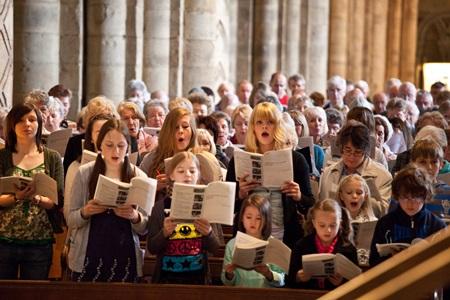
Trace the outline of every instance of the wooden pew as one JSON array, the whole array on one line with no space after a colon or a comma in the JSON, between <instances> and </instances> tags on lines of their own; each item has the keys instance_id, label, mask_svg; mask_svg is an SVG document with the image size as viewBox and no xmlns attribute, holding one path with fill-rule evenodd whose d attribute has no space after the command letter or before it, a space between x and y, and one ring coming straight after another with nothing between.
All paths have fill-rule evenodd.
<instances>
[{"instance_id":1,"label":"wooden pew","mask_svg":"<svg viewBox=\"0 0 450 300\"><path fill-rule=\"evenodd\" d=\"M143 284L98 283L51 282L47 281L0 281L0 299L36 299L57 300L102 299L114 300L117 299L162 299L205 300L246 300L250 299L269 300L279 299L288 300L296 300L300 299L305 300L316 299L326 293L322 291L309 290L277 289L276 288L268 289L239 288L233 287L209 286L169 285Z\"/></svg>"}]
</instances>

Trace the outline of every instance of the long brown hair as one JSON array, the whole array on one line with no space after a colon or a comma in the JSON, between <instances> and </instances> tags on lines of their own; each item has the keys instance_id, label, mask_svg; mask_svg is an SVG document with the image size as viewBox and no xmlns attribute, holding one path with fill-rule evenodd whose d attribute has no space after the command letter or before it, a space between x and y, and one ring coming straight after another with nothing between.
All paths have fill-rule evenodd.
<instances>
[{"instance_id":1,"label":"long brown hair","mask_svg":"<svg viewBox=\"0 0 450 300\"><path fill-rule=\"evenodd\" d=\"M110 119L103 125L100 131L97 141L97 149L101 150L101 145L107 133L111 131L115 130L119 132L124 136L127 141L129 148L130 146L130 137L128 132L128 128L120 121L116 119ZM89 180L89 197L91 200L94 196L98 178L100 174L104 175L106 172L106 164L100 152L97 156L91 176ZM129 161L128 155L126 155L123 162L122 167L120 178L121 182L129 182L136 174L135 169L131 165Z\"/></svg>"},{"instance_id":2,"label":"long brown hair","mask_svg":"<svg viewBox=\"0 0 450 300\"><path fill-rule=\"evenodd\" d=\"M340 228L338 234L339 237L342 241L344 246L348 245L353 244L353 230L351 224L351 219L350 215L348 211L345 207L340 206L336 200L330 199L325 199L322 201L316 202L314 206L309 209L306 222L305 221L304 226L305 234L315 234L316 232L313 225L313 220L315 217L315 212L319 210L326 212L336 213L337 218L341 220Z\"/></svg>"},{"instance_id":3,"label":"long brown hair","mask_svg":"<svg viewBox=\"0 0 450 300\"><path fill-rule=\"evenodd\" d=\"M245 233L246 231L243 223L244 213L246 208L250 206L257 208L260 214L261 218L261 235L262 239L266 240L270 237L272 229L272 212L271 208L270 203L267 197L262 194L256 193L252 193L248 198L243 201L239 215L238 230Z\"/></svg>"},{"instance_id":4,"label":"long brown hair","mask_svg":"<svg viewBox=\"0 0 450 300\"><path fill-rule=\"evenodd\" d=\"M196 128L195 119L192 113L188 110L184 108L179 107L170 111L168 115L167 115L160 132L159 137L160 142L155 150L153 159L150 165L149 170L148 176L154 179L159 172L164 173L164 159L171 157L175 154L176 150L176 143L175 139L176 129L177 124L180 119L185 116L189 116L190 118L189 122L192 132L189 144L187 148L182 150L187 150L194 147L196 139Z\"/></svg>"}]
</instances>

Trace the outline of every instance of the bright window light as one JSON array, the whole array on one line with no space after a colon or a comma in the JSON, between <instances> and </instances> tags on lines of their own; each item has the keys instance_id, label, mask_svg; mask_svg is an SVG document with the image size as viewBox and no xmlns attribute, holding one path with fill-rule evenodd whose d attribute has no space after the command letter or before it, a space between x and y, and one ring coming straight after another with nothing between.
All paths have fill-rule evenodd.
<instances>
[{"instance_id":1,"label":"bright window light","mask_svg":"<svg viewBox=\"0 0 450 300\"><path fill-rule=\"evenodd\" d=\"M450 63L425 63L423 66L423 71L424 89L429 91L432 84L439 81L447 85L447 87L450 86Z\"/></svg>"}]
</instances>

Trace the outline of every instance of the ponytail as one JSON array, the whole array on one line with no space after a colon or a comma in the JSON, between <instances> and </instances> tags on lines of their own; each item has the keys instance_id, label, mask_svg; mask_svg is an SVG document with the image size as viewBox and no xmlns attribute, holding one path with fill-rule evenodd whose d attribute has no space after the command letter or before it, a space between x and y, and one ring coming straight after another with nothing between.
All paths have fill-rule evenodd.
<instances>
[{"instance_id":1,"label":"ponytail","mask_svg":"<svg viewBox=\"0 0 450 300\"><path fill-rule=\"evenodd\" d=\"M350 214L346 208L342 206L340 206L341 210L341 227L338 233L343 242L343 245L346 246L353 244L353 229L351 223L351 218Z\"/></svg>"}]
</instances>

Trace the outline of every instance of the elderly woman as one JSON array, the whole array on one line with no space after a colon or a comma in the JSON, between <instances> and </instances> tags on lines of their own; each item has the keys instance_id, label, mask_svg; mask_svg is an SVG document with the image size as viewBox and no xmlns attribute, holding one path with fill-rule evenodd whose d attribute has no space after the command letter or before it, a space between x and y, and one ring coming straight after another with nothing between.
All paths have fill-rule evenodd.
<instances>
[{"instance_id":1,"label":"elderly woman","mask_svg":"<svg viewBox=\"0 0 450 300\"><path fill-rule=\"evenodd\" d=\"M152 136L144 132L141 128L145 121L144 115L140 111L138 107L135 103L129 102L123 102L119 104L117 110L122 121L127 126L129 133L131 141L131 153L139 152L137 163L138 165L141 160L140 156L149 152L153 150L157 145L158 140L156 136Z\"/></svg>"},{"instance_id":2,"label":"elderly woman","mask_svg":"<svg viewBox=\"0 0 450 300\"><path fill-rule=\"evenodd\" d=\"M319 189L319 196L320 200L328 198L337 199L337 189L340 181L344 176L357 173L361 175L366 181L373 181L373 185L378 191L380 196L379 199L370 198L375 214L378 218L385 214L389 205L389 201L391 194L391 188L392 176L383 166L373 161L370 157L370 136L369 129L363 124L354 120L350 120L341 130L338 136L338 146L340 147L341 157L337 162L325 168L320 180Z\"/></svg>"},{"instance_id":3,"label":"elderly woman","mask_svg":"<svg viewBox=\"0 0 450 300\"><path fill-rule=\"evenodd\" d=\"M43 119L44 124L44 128L47 133L51 133L60 129L60 125L61 123L64 119L65 114L65 110L63 105L59 99L55 97L50 96L48 97L47 106L48 112L47 117L44 121Z\"/></svg>"},{"instance_id":4,"label":"elderly woman","mask_svg":"<svg viewBox=\"0 0 450 300\"><path fill-rule=\"evenodd\" d=\"M252 108L246 104L242 104L237 106L233 112L231 116L231 123L233 128L235 132L233 137L231 139L232 144L244 145L249 124L250 117L252 112Z\"/></svg>"},{"instance_id":5,"label":"elderly woman","mask_svg":"<svg viewBox=\"0 0 450 300\"><path fill-rule=\"evenodd\" d=\"M305 117L308 123L309 131L310 134L313 138L314 144L321 146L323 146L323 138L328 132L327 118L325 110L322 107L313 107L307 108L304 112Z\"/></svg>"},{"instance_id":6,"label":"elderly woman","mask_svg":"<svg viewBox=\"0 0 450 300\"><path fill-rule=\"evenodd\" d=\"M146 121L146 126L151 127L157 128L161 128L168 112L168 109L166 105L163 101L157 100L153 100L146 103L143 110Z\"/></svg>"}]
</instances>

